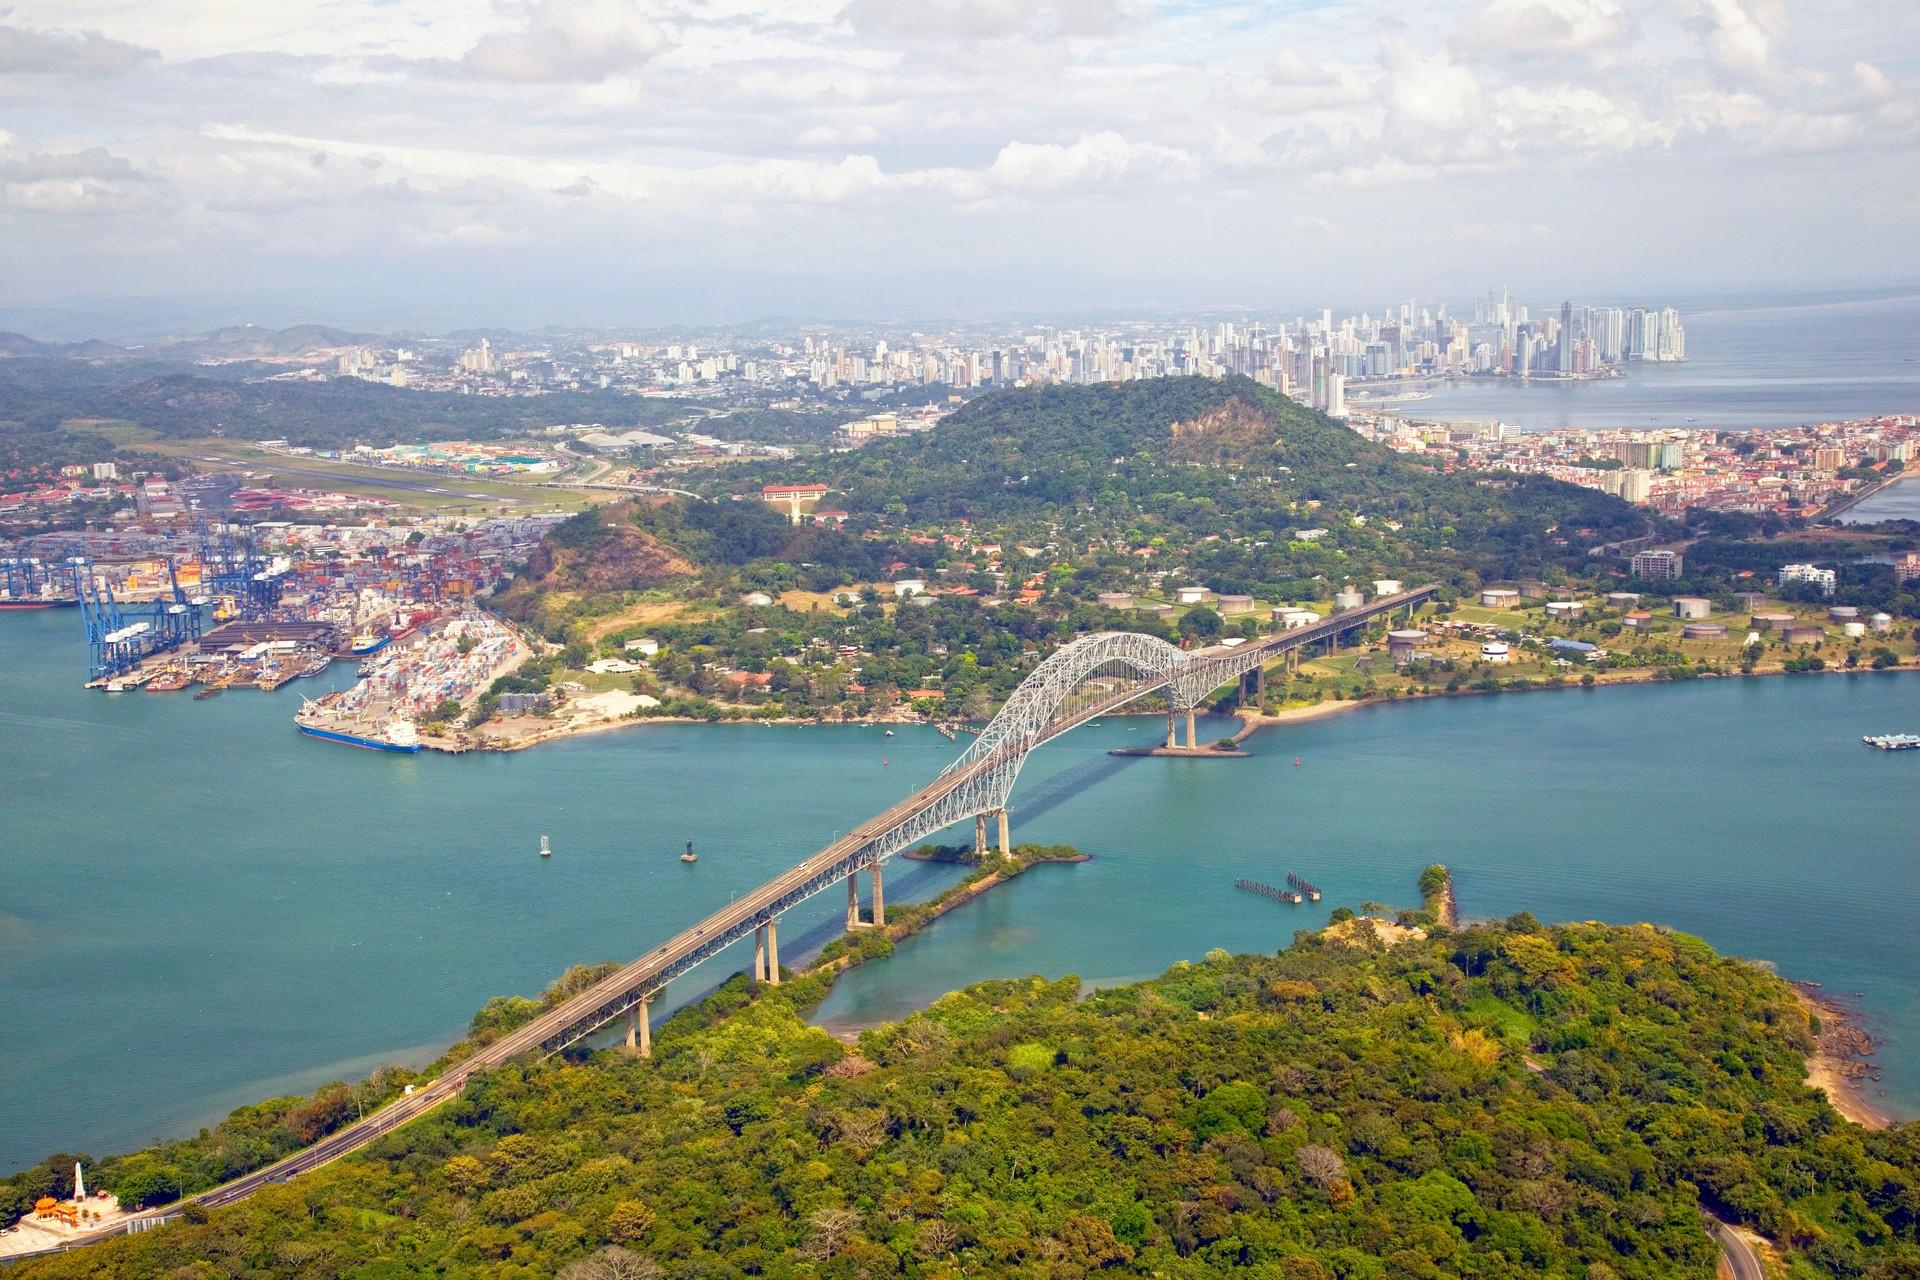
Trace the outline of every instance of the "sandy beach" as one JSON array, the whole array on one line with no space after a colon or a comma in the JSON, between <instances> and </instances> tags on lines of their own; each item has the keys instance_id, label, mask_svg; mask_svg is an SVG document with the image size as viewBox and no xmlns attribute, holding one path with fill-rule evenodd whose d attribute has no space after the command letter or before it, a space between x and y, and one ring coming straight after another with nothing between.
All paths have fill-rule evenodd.
<instances>
[{"instance_id":1,"label":"sandy beach","mask_svg":"<svg viewBox=\"0 0 1920 1280\"><path fill-rule=\"evenodd\" d=\"M1808 1086L1823 1091L1833 1107L1847 1119L1870 1129L1885 1129L1892 1119L1867 1096L1868 1068L1865 1060L1875 1047L1871 1038L1859 1027L1849 1012L1809 990L1806 984L1793 984L1808 1015L1819 1019L1821 1030L1814 1053L1807 1058Z\"/></svg>"}]
</instances>

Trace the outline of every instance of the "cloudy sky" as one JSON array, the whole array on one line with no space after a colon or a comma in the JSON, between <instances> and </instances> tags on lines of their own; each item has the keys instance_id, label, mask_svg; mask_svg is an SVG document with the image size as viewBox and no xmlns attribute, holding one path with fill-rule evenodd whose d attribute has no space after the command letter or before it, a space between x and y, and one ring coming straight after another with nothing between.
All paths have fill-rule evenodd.
<instances>
[{"instance_id":1,"label":"cloudy sky","mask_svg":"<svg viewBox=\"0 0 1920 1280\"><path fill-rule=\"evenodd\" d=\"M717 320L767 314L885 317L1157 306L1313 306L1413 296L1462 297L1491 282L1586 297L1920 279L1920 2L1903 0L789 0L0 0L0 305L14 315L195 299L243 318L409 323Z\"/></svg>"}]
</instances>

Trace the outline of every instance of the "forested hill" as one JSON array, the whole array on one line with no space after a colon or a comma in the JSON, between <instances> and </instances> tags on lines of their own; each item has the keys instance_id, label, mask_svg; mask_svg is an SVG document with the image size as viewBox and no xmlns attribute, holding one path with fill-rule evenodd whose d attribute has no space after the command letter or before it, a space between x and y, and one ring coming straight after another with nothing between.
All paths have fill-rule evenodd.
<instances>
[{"instance_id":1,"label":"forested hill","mask_svg":"<svg viewBox=\"0 0 1920 1280\"><path fill-rule=\"evenodd\" d=\"M1701 940L1648 927L1542 926L1523 916L1382 950L1309 936L1278 956L1209 954L1154 981L1082 997L1077 979L990 981L845 1045L801 1019L826 988L818 975L754 993L741 978L662 1027L651 1062L608 1049L588 1061L524 1062L471 1080L464 1097L353 1157L176 1225L18 1268L21 1279L215 1277L677 1280L1138 1276L1182 1280L1711 1280L1717 1255L1701 1210L1748 1224L1783 1246L1794 1279L1904 1280L1920 1273L1920 1124L1873 1133L1846 1122L1802 1082L1811 1023L1791 988L1759 967L1717 956ZM332 1124L355 1114L342 1086L307 1104L292 1098L247 1109L210 1133L88 1169L99 1184L128 1195L196 1184L288 1136L278 1126ZM13 1180L15 1202L72 1168L64 1155ZM497 1034L498 1001L474 1025Z\"/></svg>"},{"instance_id":2,"label":"forested hill","mask_svg":"<svg viewBox=\"0 0 1920 1280\"><path fill-rule=\"evenodd\" d=\"M1615 497L1541 478L1455 476L1435 473L1250 380L1185 377L1088 386L1062 386L994 392L976 398L928 433L875 443L859 450L758 471L756 479L826 480L841 494L832 500L858 515L896 513L913 520L1059 518L1081 511L1106 530L1201 538L1218 534L1284 544L1291 530L1332 524L1351 527L1354 516L1373 529L1361 549L1434 571L1469 567L1493 575L1536 571L1545 563L1577 564L1591 544L1637 535L1648 528L1644 514Z\"/></svg>"},{"instance_id":3,"label":"forested hill","mask_svg":"<svg viewBox=\"0 0 1920 1280\"><path fill-rule=\"evenodd\" d=\"M647 398L610 391L569 391L540 396L481 396L395 387L344 377L323 382L243 381L277 371L271 366L234 364L190 371L149 359L89 360L56 358L0 359L0 429L47 434L69 419L126 420L168 437L286 438L297 444L326 448L418 440L450 435L480 438L523 435L557 423L596 422L617 429L658 426L699 410L693 402Z\"/></svg>"}]
</instances>

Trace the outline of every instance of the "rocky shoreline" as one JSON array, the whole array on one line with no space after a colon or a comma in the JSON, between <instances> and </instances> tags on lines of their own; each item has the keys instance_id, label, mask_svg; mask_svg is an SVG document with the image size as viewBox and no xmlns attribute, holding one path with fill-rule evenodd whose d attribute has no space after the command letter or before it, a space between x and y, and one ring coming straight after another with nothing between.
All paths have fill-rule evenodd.
<instances>
[{"instance_id":1,"label":"rocky shoreline","mask_svg":"<svg viewBox=\"0 0 1920 1280\"><path fill-rule=\"evenodd\" d=\"M1869 1096L1869 1089L1881 1080L1880 1068L1868 1060L1880 1046L1859 1023L1858 1016L1826 995L1815 982L1790 981L1810 1017L1819 1020L1815 1049L1807 1058L1808 1086L1825 1092L1831 1105L1847 1119L1871 1129L1888 1128L1892 1118Z\"/></svg>"}]
</instances>

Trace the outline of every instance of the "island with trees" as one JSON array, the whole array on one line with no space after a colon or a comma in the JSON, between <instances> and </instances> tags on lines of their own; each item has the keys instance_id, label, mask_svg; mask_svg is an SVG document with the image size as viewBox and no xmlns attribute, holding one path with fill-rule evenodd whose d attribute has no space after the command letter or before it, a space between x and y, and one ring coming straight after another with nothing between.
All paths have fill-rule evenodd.
<instances>
[{"instance_id":1,"label":"island with trees","mask_svg":"<svg viewBox=\"0 0 1920 1280\"><path fill-rule=\"evenodd\" d=\"M499 1069L472 1080L463 1098L346 1159L224 1209L193 1209L169 1227L17 1266L18 1277L179 1278L230 1275L399 1280L403 1277L930 1277L1243 1276L1285 1280L1555 1276L1599 1280L1714 1276L1709 1214L1763 1237L1783 1276L1897 1280L1920 1270L1920 1123L1872 1130L1847 1122L1807 1080L1819 1022L1784 980L1685 935L1650 926L1542 925L1524 914L1455 931L1429 919L1390 947L1372 932L1303 933L1277 955L1209 954L1150 981L1084 996L1075 977L984 982L846 1044L806 1023L830 974L765 988L739 978L662 1026L650 1061L614 1048ZM97 1180L131 1204L166 1199L347 1122L361 1100L342 1085L245 1109L203 1136L100 1162ZM11 1205L57 1186L74 1157L62 1153L0 1185ZM505 999L475 1017L474 1037L498 1035L542 1002ZM592 978L572 973L548 1000Z\"/></svg>"}]
</instances>

